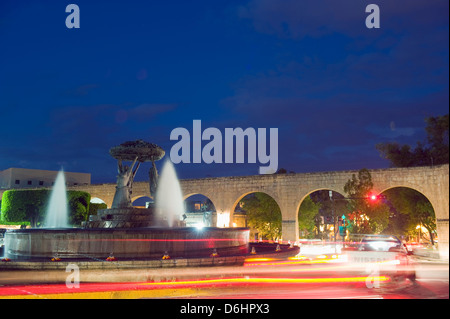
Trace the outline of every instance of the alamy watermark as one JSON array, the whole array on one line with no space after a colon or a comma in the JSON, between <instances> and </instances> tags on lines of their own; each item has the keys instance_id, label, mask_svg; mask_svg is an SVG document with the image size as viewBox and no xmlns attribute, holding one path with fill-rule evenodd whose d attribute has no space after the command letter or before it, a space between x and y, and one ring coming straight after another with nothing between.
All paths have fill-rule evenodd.
<instances>
[{"instance_id":1,"label":"alamy watermark","mask_svg":"<svg viewBox=\"0 0 450 319\"><path fill-rule=\"evenodd\" d=\"M71 29L76 27L76 29L80 28L80 7L76 4L68 4L66 7L65 12L70 14L66 18L65 23L67 28ZM376 28L380 28L380 9L378 5L374 4L370 4L365 7L365 12L370 14L366 18L365 23L367 28L371 29Z\"/></svg>"},{"instance_id":2,"label":"alamy watermark","mask_svg":"<svg viewBox=\"0 0 450 319\"><path fill-rule=\"evenodd\" d=\"M193 120L192 135L186 128L180 127L173 129L170 135L170 140L177 141L172 147L170 153L170 159L174 164L185 163L245 163L245 155L247 152L247 163L258 163L268 165L259 167L259 174L271 174L276 172L278 168L278 128L269 128L269 137L267 137L267 128L259 128L255 129L251 127L245 129L239 128L225 128L223 137L222 131L217 128L209 127L202 131L201 120ZM203 146L203 141L209 141Z\"/></svg>"},{"instance_id":3,"label":"alamy watermark","mask_svg":"<svg viewBox=\"0 0 450 319\"><path fill-rule=\"evenodd\" d=\"M369 14L366 18L365 23L367 28L371 29L376 28L380 28L380 9L378 5L374 4L370 4L366 6L366 13L370 13Z\"/></svg>"},{"instance_id":4,"label":"alamy watermark","mask_svg":"<svg viewBox=\"0 0 450 319\"><path fill-rule=\"evenodd\" d=\"M71 13L67 16L65 21L66 27L70 29L75 28L80 28L80 7L76 4L70 4L66 6L65 13ZM374 28L380 28L380 9L378 5L374 4L370 4L366 6L365 12L370 14L366 18L365 23L367 28L371 29Z\"/></svg>"},{"instance_id":5,"label":"alamy watermark","mask_svg":"<svg viewBox=\"0 0 450 319\"><path fill-rule=\"evenodd\" d=\"M379 281L380 275L380 268L378 264L376 263L371 263L366 266L366 273L368 273L368 275L365 282L367 288L371 289L374 288L380 288L380 279Z\"/></svg>"},{"instance_id":6,"label":"alamy watermark","mask_svg":"<svg viewBox=\"0 0 450 319\"><path fill-rule=\"evenodd\" d=\"M80 9L78 5L74 4L69 4L68 6L67 4L65 11L66 13L70 13L66 18L65 23L67 28L71 29L74 28L80 28Z\"/></svg>"},{"instance_id":7,"label":"alamy watermark","mask_svg":"<svg viewBox=\"0 0 450 319\"><path fill-rule=\"evenodd\" d=\"M78 265L71 263L66 266L66 272L70 273L66 278L66 287L70 289L75 288L79 288L80 286L80 270L78 266Z\"/></svg>"}]
</instances>

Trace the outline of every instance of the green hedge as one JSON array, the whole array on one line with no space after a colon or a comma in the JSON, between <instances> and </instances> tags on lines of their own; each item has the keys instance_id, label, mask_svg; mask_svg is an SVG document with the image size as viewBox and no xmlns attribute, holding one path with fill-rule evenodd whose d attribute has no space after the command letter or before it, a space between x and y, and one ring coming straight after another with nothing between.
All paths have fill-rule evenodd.
<instances>
[{"instance_id":1,"label":"green hedge","mask_svg":"<svg viewBox=\"0 0 450 319\"><path fill-rule=\"evenodd\" d=\"M106 209L107 207L108 206L104 203L90 203L89 208L89 214L87 215L97 215L97 211L100 209Z\"/></svg>"},{"instance_id":2,"label":"green hedge","mask_svg":"<svg viewBox=\"0 0 450 319\"><path fill-rule=\"evenodd\" d=\"M90 202L91 196L89 193L81 191L67 191L68 200L69 204L68 203L69 211L69 224L76 226L80 226L82 221L86 221L88 219Z\"/></svg>"},{"instance_id":3,"label":"green hedge","mask_svg":"<svg viewBox=\"0 0 450 319\"><path fill-rule=\"evenodd\" d=\"M37 227L41 225L45 219L46 207L50 196L51 190L45 189L37 190L11 190L5 191L2 198L2 202L0 219L1 223L7 224L24 225L30 225L33 227ZM90 194L82 191L67 191L69 214L69 223L75 226L79 225L88 218L89 210Z\"/></svg>"}]
</instances>

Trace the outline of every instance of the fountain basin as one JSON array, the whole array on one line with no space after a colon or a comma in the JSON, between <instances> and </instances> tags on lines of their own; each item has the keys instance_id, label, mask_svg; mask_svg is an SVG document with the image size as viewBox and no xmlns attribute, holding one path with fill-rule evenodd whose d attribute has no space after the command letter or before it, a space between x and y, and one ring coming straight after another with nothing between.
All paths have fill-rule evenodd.
<instances>
[{"instance_id":1,"label":"fountain basin","mask_svg":"<svg viewBox=\"0 0 450 319\"><path fill-rule=\"evenodd\" d=\"M112 254L115 258L135 260L140 259L160 259L167 251L171 258L182 258L209 257L215 248L219 256L230 256L247 254L249 250L249 228L223 228L207 227L199 229L191 227L176 227L170 228L152 227L144 228L74 228L30 229L8 230L5 234L5 257L15 260L29 260L50 259L56 256L62 259L66 258L75 259L104 259Z\"/></svg>"}]
</instances>

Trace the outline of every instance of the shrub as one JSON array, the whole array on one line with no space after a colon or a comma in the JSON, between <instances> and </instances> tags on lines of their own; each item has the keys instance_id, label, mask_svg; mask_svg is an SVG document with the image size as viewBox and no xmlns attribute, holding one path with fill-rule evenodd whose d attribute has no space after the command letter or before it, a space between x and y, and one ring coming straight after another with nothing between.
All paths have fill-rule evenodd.
<instances>
[{"instance_id":1,"label":"shrub","mask_svg":"<svg viewBox=\"0 0 450 319\"><path fill-rule=\"evenodd\" d=\"M1 217L2 222L9 224L24 225L30 225L34 227L41 225L45 218L46 208L51 191L47 189L31 190L24 190L11 190L5 191L2 198ZM68 198L69 218L69 223L73 225L79 225L83 221L87 219L89 210L90 194L82 191L67 191Z\"/></svg>"},{"instance_id":2,"label":"shrub","mask_svg":"<svg viewBox=\"0 0 450 319\"><path fill-rule=\"evenodd\" d=\"M87 215L97 215L98 210L101 209L106 209L107 207L108 206L104 203L90 203L89 208L89 214Z\"/></svg>"}]
</instances>

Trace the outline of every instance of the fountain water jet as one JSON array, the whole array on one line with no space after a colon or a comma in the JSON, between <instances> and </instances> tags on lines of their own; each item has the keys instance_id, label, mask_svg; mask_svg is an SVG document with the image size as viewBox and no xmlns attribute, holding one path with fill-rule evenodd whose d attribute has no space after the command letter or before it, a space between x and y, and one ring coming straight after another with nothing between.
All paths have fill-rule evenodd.
<instances>
[{"instance_id":1,"label":"fountain water jet","mask_svg":"<svg viewBox=\"0 0 450 319\"><path fill-rule=\"evenodd\" d=\"M181 220L184 213L184 202L179 181L172 163L169 158L164 164L159 180L155 201L157 216L161 219L167 220L168 226L172 227L175 221Z\"/></svg>"},{"instance_id":2,"label":"fountain water jet","mask_svg":"<svg viewBox=\"0 0 450 319\"><path fill-rule=\"evenodd\" d=\"M50 196L48 204L46 211L46 217L44 223L44 228L65 228L69 227L68 218L68 205L65 175L63 170L60 170L57 176L53 187Z\"/></svg>"}]
</instances>

